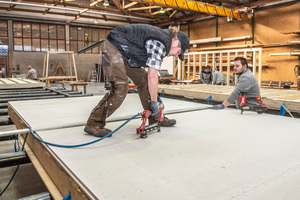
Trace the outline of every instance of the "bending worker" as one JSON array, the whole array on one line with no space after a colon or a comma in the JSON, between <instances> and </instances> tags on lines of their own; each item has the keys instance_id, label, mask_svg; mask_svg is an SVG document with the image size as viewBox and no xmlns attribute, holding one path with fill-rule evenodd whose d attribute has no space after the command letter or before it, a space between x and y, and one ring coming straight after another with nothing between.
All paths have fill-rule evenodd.
<instances>
[{"instance_id":1,"label":"bending worker","mask_svg":"<svg viewBox=\"0 0 300 200\"><path fill-rule=\"evenodd\" d=\"M141 24L130 25L119 26L111 31L101 46L102 56L102 66L107 79L111 84L111 90L103 98L99 103L92 111L85 127L83 131L98 137L103 137L112 131L105 128L106 120L122 103L128 92L128 80L127 76L132 80L137 87L138 92L142 105L145 110L152 110L152 116L149 117L149 124L154 123L159 116L159 109L157 101L158 83L158 72L161 68L161 64L164 57L169 56L177 56L184 61L184 53L189 47L189 39L187 35L179 30L175 26L168 29L162 29L153 26ZM177 121L165 117L160 126L173 126ZM142 67L148 67L148 74Z\"/></svg>"},{"instance_id":2,"label":"bending worker","mask_svg":"<svg viewBox=\"0 0 300 200\"><path fill-rule=\"evenodd\" d=\"M260 105L255 98L256 96L260 96L260 89L257 81L254 75L248 68L248 64L246 59L242 57L236 57L234 60L234 71L238 78L236 85L234 90L226 100L221 104L213 106L213 109L223 109L234 103L235 103L237 107L239 104L239 95L242 93L246 93L249 98L247 104L247 106L252 107L260 107Z\"/></svg>"}]
</instances>

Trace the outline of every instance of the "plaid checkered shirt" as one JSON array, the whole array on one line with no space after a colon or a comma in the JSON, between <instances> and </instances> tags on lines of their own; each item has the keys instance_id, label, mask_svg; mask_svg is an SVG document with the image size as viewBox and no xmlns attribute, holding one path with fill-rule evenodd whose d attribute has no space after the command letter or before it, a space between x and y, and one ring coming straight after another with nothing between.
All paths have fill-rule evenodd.
<instances>
[{"instance_id":1,"label":"plaid checkered shirt","mask_svg":"<svg viewBox=\"0 0 300 200\"><path fill-rule=\"evenodd\" d=\"M159 71L161 68L162 61L163 59L166 55L166 49L164 45L160 42L156 40L149 40L147 41L146 42L145 47L147 51L148 57L146 64L147 66L155 69Z\"/></svg>"}]
</instances>

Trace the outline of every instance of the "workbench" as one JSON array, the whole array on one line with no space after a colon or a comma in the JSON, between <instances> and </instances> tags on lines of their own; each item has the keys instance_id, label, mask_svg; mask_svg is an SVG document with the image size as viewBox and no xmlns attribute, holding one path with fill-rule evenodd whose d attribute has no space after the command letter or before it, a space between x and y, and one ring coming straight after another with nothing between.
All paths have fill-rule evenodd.
<instances>
[{"instance_id":1,"label":"workbench","mask_svg":"<svg viewBox=\"0 0 300 200\"><path fill-rule=\"evenodd\" d=\"M75 148L62 148L46 145L35 139L29 134L26 143L25 148L30 158L54 199L61 199L70 192L73 199L193 199L197 200L244 199L254 199L291 200L300 198L300 192L298 185L300 178L300 123L298 119L252 112L245 112L241 115L239 110L229 108L222 110L196 110L202 108L207 108L212 106L184 101L162 98L166 107L166 112L178 109L195 109L194 112L183 112L166 116L177 119L176 127L162 127L160 132L156 132L143 139L136 135L136 129L141 123L140 119L133 120L109 138L85 147ZM18 128L29 126L33 128L54 125L61 125L66 123L81 124L86 121L91 111L98 103L102 96L32 101L9 102L9 114ZM42 139L50 142L62 144L76 144L88 142L99 139L85 133L82 125L46 131L38 131L37 135ZM125 121L115 121L123 116L132 116L143 110L139 102L138 94L129 94L121 106L110 118L106 127L114 130Z\"/></svg>"},{"instance_id":2,"label":"workbench","mask_svg":"<svg viewBox=\"0 0 300 200\"><path fill-rule=\"evenodd\" d=\"M88 84L88 82L72 81L61 81L60 83L62 84L62 88L65 88L65 85L68 84L70 85L73 91L78 91L78 86L83 86L84 92L85 95L86 93L86 87Z\"/></svg>"}]
</instances>

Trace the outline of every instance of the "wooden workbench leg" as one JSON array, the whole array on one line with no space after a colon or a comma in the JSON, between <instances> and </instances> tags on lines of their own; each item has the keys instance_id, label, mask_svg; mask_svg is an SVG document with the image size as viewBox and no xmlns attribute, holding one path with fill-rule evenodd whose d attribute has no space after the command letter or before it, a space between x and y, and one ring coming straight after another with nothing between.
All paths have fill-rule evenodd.
<instances>
[{"instance_id":1,"label":"wooden workbench leg","mask_svg":"<svg viewBox=\"0 0 300 200\"><path fill-rule=\"evenodd\" d=\"M83 85L84 89L84 94L86 94L86 85Z\"/></svg>"}]
</instances>

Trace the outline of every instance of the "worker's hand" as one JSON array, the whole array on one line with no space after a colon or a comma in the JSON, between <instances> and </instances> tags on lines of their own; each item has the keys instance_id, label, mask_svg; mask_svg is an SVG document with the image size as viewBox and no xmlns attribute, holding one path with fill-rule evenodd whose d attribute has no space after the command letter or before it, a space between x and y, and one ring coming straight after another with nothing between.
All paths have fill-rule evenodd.
<instances>
[{"instance_id":1,"label":"worker's hand","mask_svg":"<svg viewBox=\"0 0 300 200\"><path fill-rule=\"evenodd\" d=\"M223 103L222 104L214 105L212 109L218 110L226 108L225 107Z\"/></svg>"},{"instance_id":2,"label":"worker's hand","mask_svg":"<svg viewBox=\"0 0 300 200\"><path fill-rule=\"evenodd\" d=\"M151 117L152 115L154 119L158 119L159 117L160 111L158 106L158 102L156 101L151 101L151 107L152 113Z\"/></svg>"}]
</instances>

